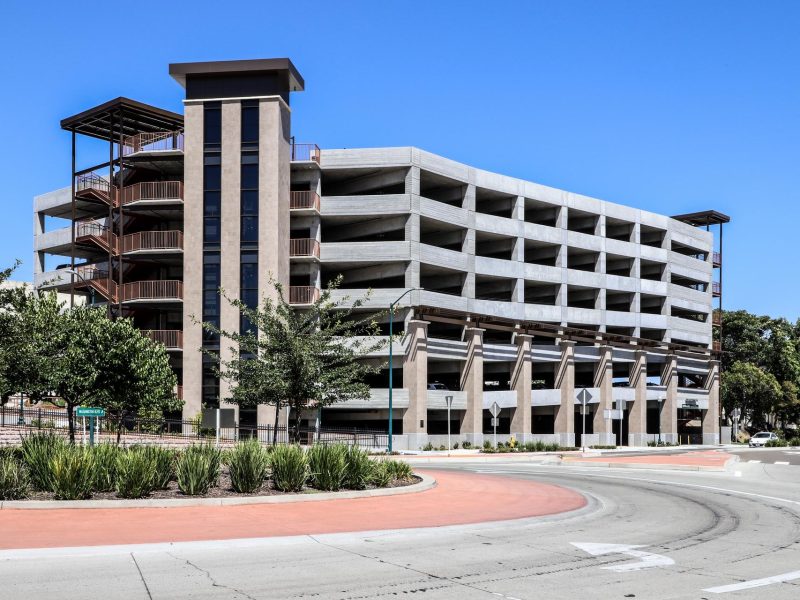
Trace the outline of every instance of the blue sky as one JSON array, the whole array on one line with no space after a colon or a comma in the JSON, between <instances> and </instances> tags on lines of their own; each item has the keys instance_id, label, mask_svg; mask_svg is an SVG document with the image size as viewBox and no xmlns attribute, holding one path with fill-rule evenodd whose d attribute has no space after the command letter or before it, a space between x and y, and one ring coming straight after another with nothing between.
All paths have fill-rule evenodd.
<instances>
[{"instance_id":1,"label":"blue sky","mask_svg":"<svg viewBox=\"0 0 800 600\"><path fill-rule=\"evenodd\" d=\"M69 135L59 129L59 120L120 94L180 112L182 89L167 75L168 62L289 56L306 79L306 91L293 97L293 129L299 141L315 142L324 148L413 145L482 168L661 213L675 214L712 208L728 214L734 219L725 232L725 306L796 319L800 316L797 239L800 196L800 2L671 1L389 2L155 2L143 0L133 3L83 2L4 2L0 8L0 86L2 198L7 213L0 224L0 266L22 258L17 279L32 277L32 196L69 183ZM83 154L87 166L98 150L88 145Z\"/></svg>"}]
</instances>

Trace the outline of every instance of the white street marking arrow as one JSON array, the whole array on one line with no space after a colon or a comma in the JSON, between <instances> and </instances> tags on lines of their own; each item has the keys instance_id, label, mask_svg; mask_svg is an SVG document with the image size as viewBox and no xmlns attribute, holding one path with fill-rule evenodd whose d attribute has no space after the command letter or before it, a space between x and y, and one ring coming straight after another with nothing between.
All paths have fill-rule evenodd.
<instances>
[{"instance_id":1,"label":"white street marking arrow","mask_svg":"<svg viewBox=\"0 0 800 600\"><path fill-rule=\"evenodd\" d=\"M636 550L636 548L647 547L643 545L610 544L598 543L578 543L572 542L572 544L582 550L594 556L610 554L624 554L639 559L633 562L628 562L618 565L606 566L600 568L620 572L627 572L667 566L675 564L674 560L665 556L653 553Z\"/></svg>"}]
</instances>

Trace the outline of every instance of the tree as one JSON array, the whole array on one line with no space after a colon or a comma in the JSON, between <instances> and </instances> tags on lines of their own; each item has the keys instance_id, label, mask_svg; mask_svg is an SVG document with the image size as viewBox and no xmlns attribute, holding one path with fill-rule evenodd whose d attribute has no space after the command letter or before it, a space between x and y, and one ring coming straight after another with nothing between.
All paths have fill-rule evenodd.
<instances>
[{"instance_id":1,"label":"tree","mask_svg":"<svg viewBox=\"0 0 800 600\"><path fill-rule=\"evenodd\" d=\"M768 415L772 412L778 401L782 396L782 389L775 377L758 366L748 362L735 362L724 375L722 382L722 400L725 410L729 415L736 407L740 410L743 418L748 419L759 425L768 424Z\"/></svg>"},{"instance_id":2,"label":"tree","mask_svg":"<svg viewBox=\"0 0 800 600\"><path fill-rule=\"evenodd\" d=\"M308 309L297 310L286 301L283 288L279 283L273 283L277 299L266 298L259 307L252 309L238 300L222 295L242 313L245 325L242 332L223 331L211 323L202 323L206 330L232 343L231 360L221 360L217 354L207 353L217 361L219 376L231 382L231 396L225 400L241 407L254 407L262 403L276 407L274 444L276 439L279 414L282 407L289 406L294 410L293 439L298 442L302 410L310 408L319 408L348 400L369 398L370 390L364 378L379 371L380 367L360 360L385 346L386 341L380 337L375 313L363 310L369 294L350 303L350 298L334 301L333 293L341 282L338 277Z\"/></svg>"}]
</instances>

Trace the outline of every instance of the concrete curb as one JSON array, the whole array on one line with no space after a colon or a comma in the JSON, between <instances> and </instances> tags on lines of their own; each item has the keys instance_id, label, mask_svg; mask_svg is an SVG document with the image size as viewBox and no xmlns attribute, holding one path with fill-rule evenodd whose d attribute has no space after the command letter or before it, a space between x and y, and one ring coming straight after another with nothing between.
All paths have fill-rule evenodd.
<instances>
[{"instance_id":1,"label":"concrete curb","mask_svg":"<svg viewBox=\"0 0 800 600\"><path fill-rule=\"evenodd\" d=\"M443 460L465 461L474 460L478 460L482 462L506 462L510 461L523 462L531 462L543 464L553 464L561 461L561 454L546 454L542 453L520 454L504 453L506 454L483 454L452 456L449 457L445 455L435 456L402 456L401 459L410 464L423 463L439 463Z\"/></svg>"},{"instance_id":2,"label":"concrete curb","mask_svg":"<svg viewBox=\"0 0 800 600\"><path fill-rule=\"evenodd\" d=\"M686 465L655 463L638 463L574 461L562 461L559 466L569 466L626 469L660 470L679 471L695 471L693 472L706 471L721 472L728 469L729 460L724 465L720 466Z\"/></svg>"},{"instance_id":3,"label":"concrete curb","mask_svg":"<svg viewBox=\"0 0 800 600\"><path fill-rule=\"evenodd\" d=\"M0 502L0 510L107 509L160 508L171 508L209 506L230 506L324 501L338 499L353 499L400 495L423 492L436 487L436 479L423 473L414 473L422 480L414 484L400 487L358 491L327 492L308 494L291 494L276 496L258 496L210 498L148 499L126 500L105 500L60 501L50 500L41 501L29 500Z\"/></svg>"}]
</instances>

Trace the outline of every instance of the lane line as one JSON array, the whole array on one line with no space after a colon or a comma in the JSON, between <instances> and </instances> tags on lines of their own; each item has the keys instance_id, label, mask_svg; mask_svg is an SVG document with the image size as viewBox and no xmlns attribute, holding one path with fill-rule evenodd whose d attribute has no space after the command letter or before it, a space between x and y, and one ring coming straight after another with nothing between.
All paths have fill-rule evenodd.
<instances>
[{"instance_id":1,"label":"lane line","mask_svg":"<svg viewBox=\"0 0 800 600\"><path fill-rule=\"evenodd\" d=\"M753 464L757 464L762 462L759 460L749 460L748 463Z\"/></svg>"},{"instance_id":2,"label":"lane line","mask_svg":"<svg viewBox=\"0 0 800 600\"><path fill-rule=\"evenodd\" d=\"M720 586L704 589L703 591L709 592L717 594L733 592L765 586L777 583L781 583L791 581L796 579L800 579L800 570L754 580L744 581L739 583Z\"/></svg>"},{"instance_id":3,"label":"lane line","mask_svg":"<svg viewBox=\"0 0 800 600\"><path fill-rule=\"evenodd\" d=\"M791 464L787 461L775 461L774 464L777 465L788 465Z\"/></svg>"}]
</instances>

